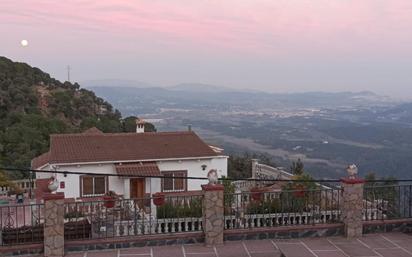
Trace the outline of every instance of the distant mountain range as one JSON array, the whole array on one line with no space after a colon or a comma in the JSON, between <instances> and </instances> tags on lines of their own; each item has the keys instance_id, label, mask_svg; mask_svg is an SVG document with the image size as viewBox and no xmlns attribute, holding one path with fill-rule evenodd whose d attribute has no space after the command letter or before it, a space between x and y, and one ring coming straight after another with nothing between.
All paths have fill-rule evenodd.
<instances>
[{"instance_id":1,"label":"distant mountain range","mask_svg":"<svg viewBox=\"0 0 412 257\"><path fill-rule=\"evenodd\" d=\"M85 84L85 86L94 91L98 95L109 101L124 112L133 111L133 106L139 106L138 111L152 112L160 108L180 108L187 109L210 108L217 108L221 110L230 107L250 110L271 109L304 108L329 108L388 105L397 102L392 99L369 92L340 92L336 93L322 92L290 93L273 93L248 91L244 91L210 85L189 83L168 87L140 87L120 86L126 83L118 83L119 86L109 86L107 83L102 86L96 86L96 84Z\"/></svg>"},{"instance_id":2,"label":"distant mountain range","mask_svg":"<svg viewBox=\"0 0 412 257\"><path fill-rule=\"evenodd\" d=\"M234 91L238 92L242 90L238 90L226 87L211 85L199 83L182 83L177 85L166 87L164 88L168 90L182 91L196 93L194 92L201 93L210 93L229 92L234 92Z\"/></svg>"},{"instance_id":3,"label":"distant mountain range","mask_svg":"<svg viewBox=\"0 0 412 257\"><path fill-rule=\"evenodd\" d=\"M81 84L86 86L87 87L111 87L115 86L124 87L129 87L140 88L153 87L154 85L145 82L133 80L117 79L103 79L99 80L88 80L80 82Z\"/></svg>"},{"instance_id":4,"label":"distant mountain range","mask_svg":"<svg viewBox=\"0 0 412 257\"><path fill-rule=\"evenodd\" d=\"M341 97L345 99L360 100L365 100L382 102L395 101L389 97L378 95L370 91L350 92L330 92L316 91L293 93L271 93L258 90L248 89L238 89L222 86L213 85L201 83L184 83L168 86L155 85L150 83L134 80L112 79L103 79L101 80L90 80L81 82L82 85L88 88L99 88L104 87L111 88L115 88L129 92L136 88L141 89L155 88L159 90L163 89L170 91L183 91L187 93L209 93L213 94L224 93L234 93L251 94L261 96L265 95L274 96L280 98L307 98L307 97L320 99Z\"/></svg>"}]
</instances>

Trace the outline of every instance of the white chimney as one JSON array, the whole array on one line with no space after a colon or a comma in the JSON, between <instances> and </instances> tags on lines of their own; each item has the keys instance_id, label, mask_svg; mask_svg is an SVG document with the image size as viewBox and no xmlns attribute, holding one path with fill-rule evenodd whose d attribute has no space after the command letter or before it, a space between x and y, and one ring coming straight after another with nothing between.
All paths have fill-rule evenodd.
<instances>
[{"instance_id":1,"label":"white chimney","mask_svg":"<svg viewBox=\"0 0 412 257\"><path fill-rule=\"evenodd\" d=\"M136 133L144 133L144 129L145 121L142 119L136 119Z\"/></svg>"}]
</instances>

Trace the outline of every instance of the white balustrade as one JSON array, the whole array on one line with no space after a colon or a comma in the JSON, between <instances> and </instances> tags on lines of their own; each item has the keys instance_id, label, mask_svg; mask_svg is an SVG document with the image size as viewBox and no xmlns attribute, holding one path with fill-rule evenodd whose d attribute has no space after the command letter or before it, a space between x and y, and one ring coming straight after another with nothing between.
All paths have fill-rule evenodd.
<instances>
[{"instance_id":1,"label":"white balustrade","mask_svg":"<svg viewBox=\"0 0 412 257\"><path fill-rule=\"evenodd\" d=\"M202 223L202 218L181 218L179 219L159 219L145 220L127 221L129 220L115 221L114 224L114 228L115 236L132 236L148 234L164 234L182 232L195 232L203 230Z\"/></svg>"},{"instance_id":2,"label":"white balustrade","mask_svg":"<svg viewBox=\"0 0 412 257\"><path fill-rule=\"evenodd\" d=\"M340 214L340 210L334 210L332 211L323 211L319 213L306 212L298 213L282 213L260 214L245 214L241 217L237 217L234 215L229 216L225 216L225 229L244 228L266 227L286 225L306 225L313 224L326 223L337 220Z\"/></svg>"}]
</instances>

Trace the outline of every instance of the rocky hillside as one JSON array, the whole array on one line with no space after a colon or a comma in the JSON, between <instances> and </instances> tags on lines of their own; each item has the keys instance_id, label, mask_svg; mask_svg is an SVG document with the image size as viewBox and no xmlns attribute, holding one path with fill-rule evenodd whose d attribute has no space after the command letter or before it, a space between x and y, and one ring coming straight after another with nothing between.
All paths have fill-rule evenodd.
<instances>
[{"instance_id":1,"label":"rocky hillside","mask_svg":"<svg viewBox=\"0 0 412 257\"><path fill-rule=\"evenodd\" d=\"M32 158L48 150L49 140L49 134L54 133L79 132L94 126L105 132L124 132L133 131L134 117L129 117L123 120L119 111L115 110L109 103L98 97L91 91L81 88L79 84L66 82L62 83L39 69L24 63L14 62L4 57L0 57L0 166L7 167L29 167ZM154 127L149 124L147 130L154 130Z\"/></svg>"}]
</instances>

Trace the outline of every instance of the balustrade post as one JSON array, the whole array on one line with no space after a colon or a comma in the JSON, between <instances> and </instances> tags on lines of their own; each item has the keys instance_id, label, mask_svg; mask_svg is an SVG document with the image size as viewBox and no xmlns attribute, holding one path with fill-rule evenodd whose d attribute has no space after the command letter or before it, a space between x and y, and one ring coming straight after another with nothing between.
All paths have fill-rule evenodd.
<instances>
[{"instance_id":1,"label":"balustrade post","mask_svg":"<svg viewBox=\"0 0 412 257\"><path fill-rule=\"evenodd\" d=\"M64 256L64 193L59 193L53 194L49 193L44 195L45 206L44 213L45 220L44 225L44 257L60 257Z\"/></svg>"},{"instance_id":2,"label":"balustrade post","mask_svg":"<svg viewBox=\"0 0 412 257\"><path fill-rule=\"evenodd\" d=\"M257 178L259 159L254 159L250 160L252 161L251 166L252 164L252 179L257 179ZM256 180L252 182L252 187L256 187L257 185L257 184ZM250 187L247 188L250 189Z\"/></svg>"},{"instance_id":3,"label":"balustrade post","mask_svg":"<svg viewBox=\"0 0 412 257\"><path fill-rule=\"evenodd\" d=\"M363 226L362 222L363 214L362 215L363 207L363 196L364 180L356 178L343 178L342 181L342 216L344 224L344 229L346 237L349 238L359 237L362 236L363 230Z\"/></svg>"},{"instance_id":4,"label":"balustrade post","mask_svg":"<svg viewBox=\"0 0 412 257\"><path fill-rule=\"evenodd\" d=\"M203 227L205 235L205 241L206 245L212 245L223 244L224 218L224 189L223 185L217 184L209 184L207 185L202 185L203 195L204 195L203 202Z\"/></svg>"}]
</instances>

